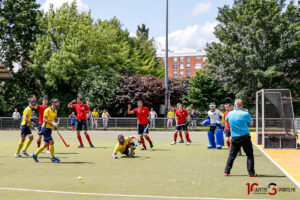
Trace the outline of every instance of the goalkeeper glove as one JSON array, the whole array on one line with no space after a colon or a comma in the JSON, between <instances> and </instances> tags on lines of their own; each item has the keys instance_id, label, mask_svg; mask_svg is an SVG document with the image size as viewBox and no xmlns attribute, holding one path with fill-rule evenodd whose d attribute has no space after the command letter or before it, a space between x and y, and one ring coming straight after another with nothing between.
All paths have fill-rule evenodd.
<instances>
[{"instance_id":1,"label":"goalkeeper glove","mask_svg":"<svg viewBox=\"0 0 300 200\"><path fill-rule=\"evenodd\" d=\"M114 154L113 159L119 159L119 156L115 155Z\"/></svg>"}]
</instances>

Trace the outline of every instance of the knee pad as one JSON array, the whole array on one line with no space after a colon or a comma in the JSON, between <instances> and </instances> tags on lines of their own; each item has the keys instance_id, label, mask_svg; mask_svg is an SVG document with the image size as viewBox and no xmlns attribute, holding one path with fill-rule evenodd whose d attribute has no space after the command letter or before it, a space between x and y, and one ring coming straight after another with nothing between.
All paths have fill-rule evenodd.
<instances>
[{"instance_id":1,"label":"knee pad","mask_svg":"<svg viewBox=\"0 0 300 200\"><path fill-rule=\"evenodd\" d=\"M215 137L213 133L209 131L207 131L208 139L210 146L209 144L208 148L215 148L216 146L215 141Z\"/></svg>"},{"instance_id":2,"label":"knee pad","mask_svg":"<svg viewBox=\"0 0 300 200\"><path fill-rule=\"evenodd\" d=\"M224 142L223 131L222 129L216 129L215 132L216 137L216 141L217 145L219 145L224 146Z\"/></svg>"}]
</instances>

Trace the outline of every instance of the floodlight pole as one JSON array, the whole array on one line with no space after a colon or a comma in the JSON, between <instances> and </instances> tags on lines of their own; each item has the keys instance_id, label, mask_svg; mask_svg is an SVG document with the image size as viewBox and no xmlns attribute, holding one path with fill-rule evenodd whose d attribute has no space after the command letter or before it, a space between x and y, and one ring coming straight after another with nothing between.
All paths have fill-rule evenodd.
<instances>
[{"instance_id":1,"label":"floodlight pole","mask_svg":"<svg viewBox=\"0 0 300 200\"><path fill-rule=\"evenodd\" d=\"M168 94L169 96L168 87L168 0L166 0L166 35L165 52L165 115L167 115L168 105Z\"/></svg>"}]
</instances>

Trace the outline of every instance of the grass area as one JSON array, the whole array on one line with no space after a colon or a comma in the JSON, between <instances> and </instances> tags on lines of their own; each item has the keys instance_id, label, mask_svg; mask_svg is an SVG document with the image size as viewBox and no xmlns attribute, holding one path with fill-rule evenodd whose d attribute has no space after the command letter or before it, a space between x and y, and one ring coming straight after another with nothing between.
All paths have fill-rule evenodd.
<instances>
[{"instance_id":1,"label":"grass area","mask_svg":"<svg viewBox=\"0 0 300 200\"><path fill-rule=\"evenodd\" d=\"M258 183L259 187L268 187L268 183L276 183L278 187L297 187L255 147L256 172L262 176L255 178L248 178L246 167L246 156L238 157L235 161L231 176L224 178L223 173L228 155L228 149L218 150L206 150L207 140L206 134L197 132L191 134L192 143L190 147L184 144L170 145L173 137L172 133L164 132L154 132L150 134L154 144L154 149L145 151L136 150L136 158L123 157L118 160L113 160L111 156L118 134L131 135L136 132L91 132L91 137L96 148L89 148L79 149L76 134L69 131L62 132L65 139L72 146L66 149L55 132L54 135L56 156L61 159L61 164L51 163L46 153L39 154L40 163L35 163L32 158L13 158L19 138L19 132L13 131L0 131L0 170L1 174L0 183L0 188L23 188L35 190L48 190L73 192L136 195L170 196L183 197L237 198L260 199L299 199L300 195L299 187L295 192L280 192L275 196L260 194L247 194L247 188L246 183ZM36 200L40 199L47 200L76 199L80 200L99 199L152 199L145 197L140 198L134 197L121 197L47 193L0 190L0 199L4 198L6 200L25 199ZM36 151L36 141L29 148L28 153ZM83 177L82 181L77 180L78 175ZM82 139L87 146L86 138Z\"/></svg>"}]
</instances>

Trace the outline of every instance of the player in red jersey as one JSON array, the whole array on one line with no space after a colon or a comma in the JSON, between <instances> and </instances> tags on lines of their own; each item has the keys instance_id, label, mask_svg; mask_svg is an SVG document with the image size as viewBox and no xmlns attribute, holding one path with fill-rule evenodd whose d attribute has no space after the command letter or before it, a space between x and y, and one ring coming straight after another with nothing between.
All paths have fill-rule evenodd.
<instances>
[{"instance_id":1,"label":"player in red jersey","mask_svg":"<svg viewBox=\"0 0 300 200\"><path fill-rule=\"evenodd\" d=\"M140 137L140 140L143 146L141 150L146 150L146 147L145 142L143 136L144 136L149 143L150 144L150 148L153 148L153 144L149 136L148 137L149 132L148 127L149 127L149 123L151 119L151 115L150 114L149 109L143 106L143 103L140 99L138 102L138 107L131 111L131 107L132 106L128 105L128 114L136 114L138 119L138 133Z\"/></svg>"},{"instance_id":2,"label":"player in red jersey","mask_svg":"<svg viewBox=\"0 0 300 200\"><path fill-rule=\"evenodd\" d=\"M92 148L94 147L87 132L87 112L90 117L91 113L90 110L87 104L83 104L82 98L81 97L77 97L77 101L75 100L74 100L68 104L68 108L71 108L76 110L77 118L76 127L77 133L77 137L79 141L80 145L77 147L81 148L85 147L84 146L81 138L80 131L84 130L83 131L89 143ZM77 103L77 104L74 103L78 102Z\"/></svg>"},{"instance_id":3,"label":"player in red jersey","mask_svg":"<svg viewBox=\"0 0 300 200\"><path fill-rule=\"evenodd\" d=\"M187 143L186 144L186 145L190 145L190 140L189 136L188 129L187 127L190 120L190 116L186 109L183 109L183 105L181 104L179 104L178 107L178 109L174 109L176 118L176 130L174 136L174 142L173 140L172 145L176 144L177 135L177 131L179 131L183 130L185 134ZM186 119L187 117L188 119L188 120Z\"/></svg>"},{"instance_id":4,"label":"player in red jersey","mask_svg":"<svg viewBox=\"0 0 300 200\"><path fill-rule=\"evenodd\" d=\"M44 113L45 109L49 107L48 103L48 99L47 97L43 97L42 101L42 105L37 105L36 108L38 110L39 114L38 130L38 134L39 136L37 140L37 144L38 148L39 148L41 144L42 132L41 130L42 128ZM47 148L47 153L49 150L49 145Z\"/></svg>"}]
</instances>

